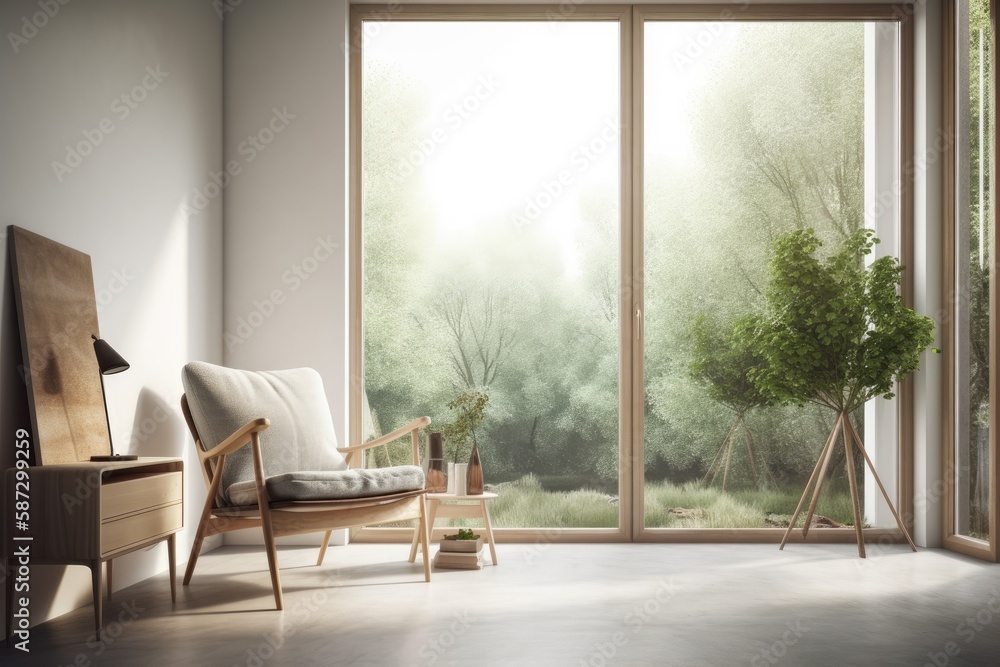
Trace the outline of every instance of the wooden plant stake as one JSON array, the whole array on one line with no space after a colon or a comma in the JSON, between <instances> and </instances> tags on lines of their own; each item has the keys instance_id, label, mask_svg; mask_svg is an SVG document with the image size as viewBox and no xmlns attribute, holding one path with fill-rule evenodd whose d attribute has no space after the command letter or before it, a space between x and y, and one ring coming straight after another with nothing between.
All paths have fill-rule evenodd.
<instances>
[{"instance_id":1,"label":"wooden plant stake","mask_svg":"<svg viewBox=\"0 0 1000 667\"><path fill-rule=\"evenodd\" d=\"M873 476L897 523L907 540L913 552L917 552L917 548L897 511L889 497L878 475L874 465L864 447L860 437L852 423L848 420L847 425L851 434L862 454Z\"/></svg>"},{"instance_id":2,"label":"wooden plant stake","mask_svg":"<svg viewBox=\"0 0 1000 667\"><path fill-rule=\"evenodd\" d=\"M756 468L754 447L750 430L745 418L745 413L741 411L737 415L713 461L701 483L706 486L712 486L720 472L723 472L722 491L726 490L728 475L737 428L742 427L749 458L750 469L754 482L755 488L760 488L760 481ZM773 476L762 457L762 466L770 479L774 482Z\"/></svg>"},{"instance_id":3,"label":"wooden plant stake","mask_svg":"<svg viewBox=\"0 0 1000 667\"><path fill-rule=\"evenodd\" d=\"M855 444L862 453L864 459L893 515L900 529L914 552L918 551L910 535L887 493L847 411L842 411L838 415L813 471L781 541L779 549L783 550L788 539L795 527L799 516L811 489L812 497L802 530L803 540L807 537L821 489L827 473L838 438L843 438L846 456L845 463L847 470L851 493L855 533L860 558L866 558L863 529L863 517L861 513L857 481L853 463L853 448Z\"/></svg>"}]
</instances>

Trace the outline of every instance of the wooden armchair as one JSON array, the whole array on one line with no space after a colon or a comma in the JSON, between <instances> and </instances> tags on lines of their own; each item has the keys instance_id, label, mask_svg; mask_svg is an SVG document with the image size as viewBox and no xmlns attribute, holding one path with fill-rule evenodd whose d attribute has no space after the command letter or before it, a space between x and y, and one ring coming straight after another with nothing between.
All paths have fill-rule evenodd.
<instances>
[{"instance_id":1,"label":"wooden armchair","mask_svg":"<svg viewBox=\"0 0 1000 667\"><path fill-rule=\"evenodd\" d=\"M181 399L182 411L196 443L208 493L183 581L185 587L190 583L205 537L247 528L262 529L276 607L284 608L274 538L286 535L325 532L316 565L322 565L333 530L416 519L424 555L423 564L425 581L430 581L424 478L419 466L418 430L431 422L424 416L375 440L360 445L338 448L320 376L310 369L258 373L230 369L195 361L183 367L182 378L186 392ZM411 436L413 465L369 470L348 467L355 454L407 435Z\"/></svg>"}]
</instances>

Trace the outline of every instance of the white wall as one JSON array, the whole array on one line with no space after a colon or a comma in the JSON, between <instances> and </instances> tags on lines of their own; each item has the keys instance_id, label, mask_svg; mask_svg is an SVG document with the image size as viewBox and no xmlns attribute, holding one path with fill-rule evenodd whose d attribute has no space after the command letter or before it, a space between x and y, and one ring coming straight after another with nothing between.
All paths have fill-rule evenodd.
<instances>
[{"instance_id":1,"label":"white wall","mask_svg":"<svg viewBox=\"0 0 1000 667\"><path fill-rule=\"evenodd\" d=\"M323 378L340 442L346 444L347 411L346 94L346 57L340 46L346 40L347 4L344 0L244 0L225 16L225 158L235 175L225 191L225 361L228 366L259 370L309 366L317 369ZM260 542L260 536L254 530L226 534L226 543ZM275 122L275 109L290 118ZM297 541L318 542L318 537L308 536Z\"/></svg>"},{"instance_id":2,"label":"white wall","mask_svg":"<svg viewBox=\"0 0 1000 667\"><path fill-rule=\"evenodd\" d=\"M146 455L183 456L186 462L185 527L178 544L179 558L185 561L205 494L192 443L179 411L180 367L191 358L221 362L222 254L221 198L188 220L182 207L222 163L222 26L210 3L200 0L3 0L0 9L0 120L0 226L15 224L91 254L102 335L131 363L130 371L106 379L107 395L116 449ZM0 430L6 442L17 427L29 427L24 387L15 369L21 360L5 237L0 239L3 267L0 361ZM92 601L87 568L37 567L32 572L32 622L37 623ZM118 558L115 571L116 589L166 570L165 546ZM69 160L70 171L53 168L53 162L67 163L67 147L81 145L82 161ZM13 466L13 449L0 446L0 470ZM22 33L28 41L12 44L8 33ZM134 94L132 109L116 98Z\"/></svg>"},{"instance_id":3,"label":"white wall","mask_svg":"<svg viewBox=\"0 0 1000 667\"><path fill-rule=\"evenodd\" d=\"M946 311L941 287L942 255L942 188L943 178L942 151L944 147L942 131L942 65L941 7L939 2L933 0L917 5L915 16L915 162L909 168L913 170L915 185L914 264L911 268L915 272L914 309L935 319L937 325L935 346L940 346L941 327L953 325L952 313ZM943 542L942 386L947 356L954 352L946 349L942 355L925 353L921 369L914 377L914 539L919 546L938 547Z\"/></svg>"}]
</instances>

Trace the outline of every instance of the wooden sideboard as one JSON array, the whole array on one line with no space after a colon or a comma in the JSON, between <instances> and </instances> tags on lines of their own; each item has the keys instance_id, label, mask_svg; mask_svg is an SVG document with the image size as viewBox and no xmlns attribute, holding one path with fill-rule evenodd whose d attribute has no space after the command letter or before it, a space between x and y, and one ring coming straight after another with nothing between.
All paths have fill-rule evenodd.
<instances>
[{"instance_id":1,"label":"wooden sideboard","mask_svg":"<svg viewBox=\"0 0 1000 667\"><path fill-rule=\"evenodd\" d=\"M180 458L147 458L132 461L110 462L88 462L28 467L28 511L30 516L27 529L19 525L15 510L16 469L7 470L5 493L8 499L7 538L4 554L16 568L15 550L30 544L29 564L71 564L89 566L92 572L96 631L102 630L102 564L107 563L108 594L111 595L113 559L164 540L168 543L171 598L175 600L176 549L175 535L183 526L183 463ZM7 634L11 636L15 576L7 576Z\"/></svg>"}]
</instances>

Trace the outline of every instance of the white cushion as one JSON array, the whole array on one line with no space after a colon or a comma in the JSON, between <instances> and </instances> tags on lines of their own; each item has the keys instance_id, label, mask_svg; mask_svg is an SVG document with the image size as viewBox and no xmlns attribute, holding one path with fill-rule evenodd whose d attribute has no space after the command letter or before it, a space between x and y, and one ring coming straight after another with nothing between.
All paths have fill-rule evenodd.
<instances>
[{"instance_id":1,"label":"white cushion","mask_svg":"<svg viewBox=\"0 0 1000 667\"><path fill-rule=\"evenodd\" d=\"M193 420L206 449L212 449L253 419L267 417L271 426L261 433L262 464L266 478L304 471L330 472L347 470L348 466L337 449L337 439L321 378L315 370L307 368L266 372L231 369L203 362L190 362L182 369L182 381ZM223 500L236 504L227 494L234 485L254 481L251 447L247 446L227 456L223 467L220 489L226 490Z\"/></svg>"}]
</instances>

